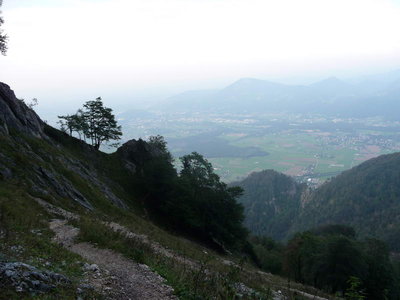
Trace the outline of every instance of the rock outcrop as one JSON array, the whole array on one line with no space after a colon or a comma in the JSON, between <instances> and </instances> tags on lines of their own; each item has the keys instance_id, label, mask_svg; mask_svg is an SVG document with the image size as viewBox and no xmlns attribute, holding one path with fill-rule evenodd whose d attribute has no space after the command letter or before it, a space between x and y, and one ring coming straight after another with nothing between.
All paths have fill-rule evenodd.
<instances>
[{"instance_id":1,"label":"rock outcrop","mask_svg":"<svg viewBox=\"0 0 400 300\"><path fill-rule=\"evenodd\" d=\"M54 289L60 285L70 284L71 282L68 278L63 275L49 271L44 271L27 264L19 262L0 262L0 288L12 287L17 292L35 294L46 293Z\"/></svg>"},{"instance_id":2,"label":"rock outcrop","mask_svg":"<svg viewBox=\"0 0 400 300\"><path fill-rule=\"evenodd\" d=\"M36 179L36 183L39 183L43 190L47 189L51 187L59 196L73 200L91 211L93 208L92 204L76 189L70 181L63 176L47 169L42 167L38 167L36 171L37 176Z\"/></svg>"},{"instance_id":3,"label":"rock outcrop","mask_svg":"<svg viewBox=\"0 0 400 300\"><path fill-rule=\"evenodd\" d=\"M43 137L44 135L43 128L44 130L44 124L37 114L22 101L17 99L14 92L10 88L9 86L5 84L0 82L0 132L7 134L9 133L9 129L13 128L26 133L31 134L38 137Z\"/></svg>"},{"instance_id":4,"label":"rock outcrop","mask_svg":"<svg viewBox=\"0 0 400 300\"><path fill-rule=\"evenodd\" d=\"M125 168L129 170L131 173L135 173L139 169L141 169L145 162L153 158L158 157L164 154L160 149L149 143L141 139L137 140L133 139L125 143L117 149L117 154L121 159L124 163Z\"/></svg>"}]
</instances>

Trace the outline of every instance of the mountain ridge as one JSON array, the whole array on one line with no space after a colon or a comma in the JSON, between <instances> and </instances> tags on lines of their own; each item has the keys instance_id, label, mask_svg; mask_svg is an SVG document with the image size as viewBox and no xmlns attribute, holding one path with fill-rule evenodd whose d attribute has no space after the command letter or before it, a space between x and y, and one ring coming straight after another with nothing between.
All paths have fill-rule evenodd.
<instances>
[{"instance_id":1,"label":"mountain ridge","mask_svg":"<svg viewBox=\"0 0 400 300\"><path fill-rule=\"evenodd\" d=\"M168 112L176 111L183 112L212 112L237 113L273 113L277 112L300 113L312 113L346 117L367 117L380 116L392 118L399 118L392 112L397 110L397 103L392 99L397 97L400 86L400 75L395 72L390 72L385 75L366 77L371 82L346 82L335 77L331 77L306 85L289 85L271 81L252 78L242 78L221 89L209 92L203 91L190 91L170 97L162 105L152 108L156 111L162 109Z\"/></svg>"}]
</instances>

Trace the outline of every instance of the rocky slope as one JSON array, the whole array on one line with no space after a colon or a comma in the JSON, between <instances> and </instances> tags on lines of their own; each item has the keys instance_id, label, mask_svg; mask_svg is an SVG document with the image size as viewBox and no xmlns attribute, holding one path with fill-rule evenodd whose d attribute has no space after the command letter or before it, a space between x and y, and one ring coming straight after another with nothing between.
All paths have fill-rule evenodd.
<instances>
[{"instance_id":1,"label":"rocky slope","mask_svg":"<svg viewBox=\"0 0 400 300\"><path fill-rule=\"evenodd\" d=\"M45 136L43 132L44 127L44 123L42 121L33 110L28 108L23 102L17 100L14 93L9 86L5 84L0 82L0 132L3 132L5 134L9 134L9 128L17 129L22 132L27 133L39 137L43 137Z\"/></svg>"}]
</instances>

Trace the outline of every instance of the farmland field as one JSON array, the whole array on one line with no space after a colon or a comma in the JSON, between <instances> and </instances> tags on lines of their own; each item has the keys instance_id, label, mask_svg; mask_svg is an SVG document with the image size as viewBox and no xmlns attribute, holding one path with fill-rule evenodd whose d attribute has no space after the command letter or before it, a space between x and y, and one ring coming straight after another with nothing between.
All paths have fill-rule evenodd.
<instances>
[{"instance_id":1,"label":"farmland field","mask_svg":"<svg viewBox=\"0 0 400 300\"><path fill-rule=\"evenodd\" d=\"M243 178L252 172L267 169L273 169L295 177L300 181L305 181L312 185L318 185L327 179L368 159L382 154L395 152L400 150L400 124L379 119L330 119L322 116L278 115L210 115L159 115L148 118L125 120L123 124L124 133L127 138L143 138L159 134L165 136L172 154L177 158L188 153L195 151L205 156L213 165L216 171L226 183Z\"/></svg>"}]
</instances>

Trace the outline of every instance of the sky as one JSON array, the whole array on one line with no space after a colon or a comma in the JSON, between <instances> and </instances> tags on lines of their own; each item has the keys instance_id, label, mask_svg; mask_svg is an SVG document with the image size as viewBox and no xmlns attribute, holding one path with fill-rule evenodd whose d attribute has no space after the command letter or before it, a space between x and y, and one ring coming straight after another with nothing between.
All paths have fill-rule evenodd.
<instances>
[{"instance_id":1,"label":"sky","mask_svg":"<svg viewBox=\"0 0 400 300\"><path fill-rule=\"evenodd\" d=\"M4 29L9 36L9 50L7 56L0 58L0 80L12 86L19 97L27 99L38 98L40 109L62 107L103 96L104 100L142 105L157 98L191 89L220 88L240 78L249 77L268 79L296 80L334 76L344 77L362 74L395 70L400 68L400 1L376 0L126 0L4 0L2 9L5 22Z\"/></svg>"}]
</instances>

